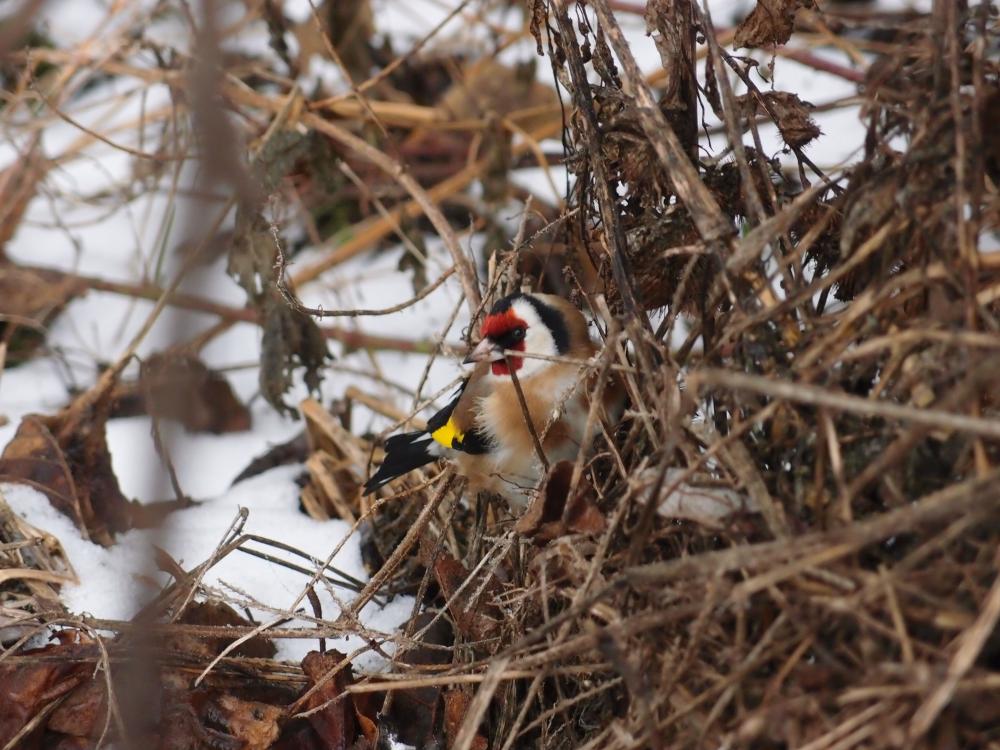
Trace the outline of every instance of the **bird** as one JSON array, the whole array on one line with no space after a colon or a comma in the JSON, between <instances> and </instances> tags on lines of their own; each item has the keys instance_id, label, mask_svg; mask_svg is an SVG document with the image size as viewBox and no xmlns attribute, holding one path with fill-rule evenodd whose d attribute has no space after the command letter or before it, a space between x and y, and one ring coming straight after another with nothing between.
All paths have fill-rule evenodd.
<instances>
[{"instance_id":1,"label":"bird","mask_svg":"<svg viewBox=\"0 0 1000 750\"><path fill-rule=\"evenodd\" d=\"M378 471L365 483L364 494L372 493L394 479L440 458L451 459L471 490L491 492L504 497L515 514L524 511L547 468L539 456L535 436L549 466L563 460L573 460L591 444L601 421L594 420L591 434L585 435L593 378L581 377L581 362L589 359L599 350L589 336L587 322L580 310L562 297L548 294L517 292L497 300L483 320L480 340L463 362L474 365L472 372L463 380L450 403L428 420L427 429L390 436L385 443L385 457ZM602 417L616 424L624 408L624 390L614 377L601 396ZM510 370L514 371L524 399L523 408ZM535 434L528 429L524 412L529 413ZM548 356L544 358L520 357L519 353Z\"/></svg>"}]
</instances>

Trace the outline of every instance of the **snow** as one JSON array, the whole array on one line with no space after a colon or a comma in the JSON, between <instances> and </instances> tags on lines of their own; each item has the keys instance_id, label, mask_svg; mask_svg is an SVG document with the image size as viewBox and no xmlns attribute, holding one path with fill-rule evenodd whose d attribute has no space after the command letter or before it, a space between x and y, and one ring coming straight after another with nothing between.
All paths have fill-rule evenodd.
<instances>
[{"instance_id":1,"label":"snow","mask_svg":"<svg viewBox=\"0 0 1000 750\"><path fill-rule=\"evenodd\" d=\"M280 467L235 485L231 490L184 511L171 514L162 527L150 530L137 529L121 534L109 549L83 539L69 519L51 507L45 495L26 485L0 484L0 491L14 512L60 539L81 583L63 586L61 596L69 611L105 619L129 620L170 578L154 569L151 555L155 543L188 571L210 558L243 507L250 509L244 532L281 540L323 561L351 532L351 525L340 520L314 521L299 511L296 478L302 467ZM269 620L301 599L308 576L254 556L233 552L209 570L203 580L208 589L226 593L228 600L244 598L232 592L245 592L266 607L248 604L257 621ZM399 595L381 607L371 601L360 613L360 623L389 637L412 614L413 598ZM331 565L357 579L368 580L355 534L331 560ZM324 619L334 620L344 603L350 602L354 592L338 586L316 585ZM310 639L277 639L278 658L300 660L317 645ZM365 644L358 636L340 639L327 639L330 646L347 653ZM309 563L273 547L253 546L271 555L309 568ZM367 653L354 662L361 670L381 667L381 657ZM305 627L305 622L293 620L286 627ZM311 614L309 603L298 604ZM391 654L392 643L384 647Z\"/></svg>"}]
</instances>

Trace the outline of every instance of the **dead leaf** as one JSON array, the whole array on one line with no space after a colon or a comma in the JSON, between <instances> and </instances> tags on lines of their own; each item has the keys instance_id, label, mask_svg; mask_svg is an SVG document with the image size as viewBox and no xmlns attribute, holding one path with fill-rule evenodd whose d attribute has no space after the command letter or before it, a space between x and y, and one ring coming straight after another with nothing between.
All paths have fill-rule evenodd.
<instances>
[{"instance_id":1,"label":"dead leaf","mask_svg":"<svg viewBox=\"0 0 1000 750\"><path fill-rule=\"evenodd\" d=\"M75 689L61 705L52 713L46 724L47 730L77 737L94 739L100 736L104 728L108 710L107 697L107 685L103 680L91 679Z\"/></svg>"},{"instance_id":2,"label":"dead leaf","mask_svg":"<svg viewBox=\"0 0 1000 750\"><path fill-rule=\"evenodd\" d=\"M764 111L764 104L773 113L774 119L785 142L792 147L803 147L821 135L821 130L809 114L815 106L809 102L801 100L796 94L782 91L761 91L762 103L755 94L748 94L738 97L738 101L748 116L754 116Z\"/></svg>"},{"instance_id":3,"label":"dead leaf","mask_svg":"<svg viewBox=\"0 0 1000 750\"><path fill-rule=\"evenodd\" d=\"M114 390L115 408L113 416L133 416L139 414L148 414L157 418L174 420L184 425L189 431L222 434L249 430L251 426L251 413L238 399L224 376L210 369L194 355L185 353L162 353L151 356L143 362L138 381L120 384Z\"/></svg>"},{"instance_id":4,"label":"dead leaf","mask_svg":"<svg viewBox=\"0 0 1000 750\"><path fill-rule=\"evenodd\" d=\"M734 37L734 46L738 48L743 47L765 47L786 43L792 34L795 14L799 8L812 6L812 0L757 0L757 4L753 10L737 27Z\"/></svg>"},{"instance_id":5,"label":"dead leaf","mask_svg":"<svg viewBox=\"0 0 1000 750\"><path fill-rule=\"evenodd\" d=\"M201 750L206 747L215 750L243 750L244 741L218 728L204 725L200 712L211 699L211 694L204 690L191 691L177 685L183 682L178 679L177 684L165 686L161 707L158 750ZM207 715L211 716L216 714L215 708L208 708Z\"/></svg>"},{"instance_id":6,"label":"dead leaf","mask_svg":"<svg viewBox=\"0 0 1000 750\"><path fill-rule=\"evenodd\" d=\"M53 417L29 415L23 419L15 436L6 447L0 459L0 478L6 481L26 483L44 492L56 509L68 516L89 539L105 546L112 544L114 534L132 527L132 505L121 492L112 468L105 433L108 400L101 399L88 408L82 399Z\"/></svg>"},{"instance_id":7,"label":"dead leaf","mask_svg":"<svg viewBox=\"0 0 1000 750\"><path fill-rule=\"evenodd\" d=\"M225 602L210 601L202 602L196 601L189 604L178 621L184 624L214 626L251 626L256 625ZM170 650L205 659L213 658L223 651L235 638L207 638L190 635L181 634L166 636L166 647ZM263 636L257 636L239 645L233 652L234 655L249 658L273 658L276 653L276 648L272 641Z\"/></svg>"},{"instance_id":8,"label":"dead leaf","mask_svg":"<svg viewBox=\"0 0 1000 750\"><path fill-rule=\"evenodd\" d=\"M49 272L39 269L25 269L8 262L0 262L0 311L5 317L0 322L0 338L4 335L8 326L17 325L18 329L10 340L6 358L8 364L17 364L27 359L44 340L44 330L63 310L72 299L86 292L86 287L73 276L56 272Z\"/></svg>"},{"instance_id":9,"label":"dead leaf","mask_svg":"<svg viewBox=\"0 0 1000 750\"><path fill-rule=\"evenodd\" d=\"M686 481L676 486L676 479L683 473L683 469L668 469L661 488L661 493L657 500L657 513L664 518L684 519L714 529L723 528L728 520L737 514L759 512L757 506L749 496L724 487L697 486ZM639 485L650 485L657 480L658 469L651 469L637 477ZM636 496L644 499L647 493L639 492Z\"/></svg>"},{"instance_id":10,"label":"dead leaf","mask_svg":"<svg viewBox=\"0 0 1000 750\"><path fill-rule=\"evenodd\" d=\"M439 719L441 687L431 685L394 691L391 705L387 715L379 715L380 726L388 736L395 735L402 742L418 747L431 747L440 740ZM447 649L454 644L454 636L451 627L446 618L438 618L430 627L419 645L396 655L399 661L408 665L428 667L445 665L451 662L451 651ZM406 626L406 632L418 632L427 627L435 615L425 611L416 615Z\"/></svg>"},{"instance_id":11,"label":"dead leaf","mask_svg":"<svg viewBox=\"0 0 1000 750\"><path fill-rule=\"evenodd\" d=\"M298 65L303 72L309 71L309 60L316 54L324 61L329 59L328 45L332 44L353 79L362 81L369 75L373 65L370 41L376 30L373 13L369 0L334 0L330 2L316 3L316 16L310 13L307 18L293 28L293 33L299 45Z\"/></svg>"},{"instance_id":12,"label":"dead leaf","mask_svg":"<svg viewBox=\"0 0 1000 750\"><path fill-rule=\"evenodd\" d=\"M567 501L574 465L571 461L560 461L552 467L523 515L518 519L515 528L518 532L533 539L537 543L544 543L569 533L600 534L606 527L606 519L590 498L585 481L581 482L576 494L571 500Z\"/></svg>"},{"instance_id":13,"label":"dead leaf","mask_svg":"<svg viewBox=\"0 0 1000 750\"><path fill-rule=\"evenodd\" d=\"M277 739L280 733L279 720L285 715L282 708L258 701L244 700L223 692L216 700L206 701L201 712L202 719L220 727L228 734L242 742L241 750L268 750Z\"/></svg>"},{"instance_id":14,"label":"dead leaf","mask_svg":"<svg viewBox=\"0 0 1000 750\"><path fill-rule=\"evenodd\" d=\"M444 692L444 722L445 736L450 747L454 745L456 739L472 701L471 693L458 689L452 689ZM472 740L471 749L476 750L487 750L488 742L482 735L477 733Z\"/></svg>"},{"instance_id":15,"label":"dead leaf","mask_svg":"<svg viewBox=\"0 0 1000 750\"><path fill-rule=\"evenodd\" d=\"M321 381L323 364L330 356L326 340L314 319L290 306L278 292L276 270L277 250L270 226L259 210L241 207L237 211L234 239L228 262L228 271L246 292L249 304L256 310L262 327L262 343L260 381L262 395L275 409L284 414L292 414L296 411L283 400L293 384L293 373L300 367L304 369L303 380L310 391L316 391Z\"/></svg>"},{"instance_id":16,"label":"dead leaf","mask_svg":"<svg viewBox=\"0 0 1000 750\"><path fill-rule=\"evenodd\" d=\"M491 113L501 117L509 117L521 128L527 131L536 130L559 115L559 100L553 87L537 80L534 61L512 67L502 64L492 57L486 56L464 69L464 78L454 83L442 96L440 106L458 120L483 118Z\"/></svg>"},{"instance_id":17,"label":"dead leaf","mask_svg":"<svg viewBox=\"0 0 1000 750\"><path fill-rule=\"evenodd\" d=\"M42 648L23 651L20 656L45 656L48 660L38 663L0 664L0 748L5 745L40 711L75 688L92 675L98 650L89 638L77 632L62 631L59 642ZM24 737L19 747L30 747Z\"/></svg>"},{"instance_id":18,"label":"dead leaf","mask_svg":"<svg viewBox=\"0 0 1000 750\"><path fill-rule=\"evenodd\" d=\"M308 722L321 739L324 747L330 750L346 750L355 740L359 733L351 697L343 694L343 689L353 681L350 667L347 666L326 682L312 695L302 709L307 711L328 703L323 709L306 717ZM322 654L316 651L308 653L302 662L302 668L310 680L310 687L315 685L346 658L338 651L332 650Z\"/></svg>"},{"instance_id":19,"label":"dead leaf","mask_svg":"<svg viewBox=\"0 0 1000 750\"><path fill-rule=\"evenodd\" d=\"M234 479L232 483L234 485L244 480L263 473L279 466L303 463L309 455L309 450L305 433L300 433L288 441L271 446L268 450L253 459Z\"/></svg>"},{"instance_id":20,"label":"dead leaf","mask_svg":"<svg viewBox=\"0 0 1000 750\"><path fill-rule=\"evenodd\" d=\"M468 569L445 549L438 549L428 536L421 543L420 554L424 564L431 567L445 600L450 602L448 609L460 633L469 640L478 641L489 639L496 635L503 618L500 610L493 602L493 597L500 593L501 585L492 573L485 587L479 579L463 586L470 575Z\"/></svg>"}]
</instances>

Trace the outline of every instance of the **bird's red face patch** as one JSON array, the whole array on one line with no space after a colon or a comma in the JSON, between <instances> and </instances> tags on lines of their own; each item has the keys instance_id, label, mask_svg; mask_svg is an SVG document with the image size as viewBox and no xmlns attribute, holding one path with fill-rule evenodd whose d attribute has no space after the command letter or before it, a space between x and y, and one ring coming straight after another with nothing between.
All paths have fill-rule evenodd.
<instances>
[{"instance_id":1,"label":"bird's red face patch","mask_svg":"<svg viewBox=\"0 0 1000 750\"><path fill-rule=\"evenodd\" d=\"M512 308L510 308L500 313L494 313L486 316L482 324L481 333L483 337L498 340L517 328L527 328L527 324L517 316Z\"/></svg>"},{"instance_id":2,"label":"bird's red face patch","mask_svg":"<svg viewBox=\"0 0 1000 750\"><path fill-rule=\"evenodd\" d=\"M515 314L513 309L509 308L502 312L488 315L483 321L481 331L482 337L490 339L505 349L510 350L524 351L525 345L523 336L514 341L513 336L514 332L518 330L522 332L527 328L527 324ZM491 362L491 369L494 376L510 375L510 368L506 359ZM508 361L515 371L520 369L523 365L523 358L510 356Z\"/></svg>"}]
</instances>

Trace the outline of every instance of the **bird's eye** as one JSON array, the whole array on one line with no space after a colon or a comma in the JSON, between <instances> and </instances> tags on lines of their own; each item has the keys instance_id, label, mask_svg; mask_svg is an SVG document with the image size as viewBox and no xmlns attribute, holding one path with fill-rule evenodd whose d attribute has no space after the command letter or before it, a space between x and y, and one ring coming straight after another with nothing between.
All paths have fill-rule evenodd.
<instances>
[{"instance_id":1,"label":"bird's eye","mask_svg":"<svg viewBox=\"0 0 1000 750\"><path fill-rule=\"evenodd\" d=\"M522 327L518 327L513 329L510 335L514 341L521 341L525 336L526 330Z\"/></svg>"}]
</instances>

